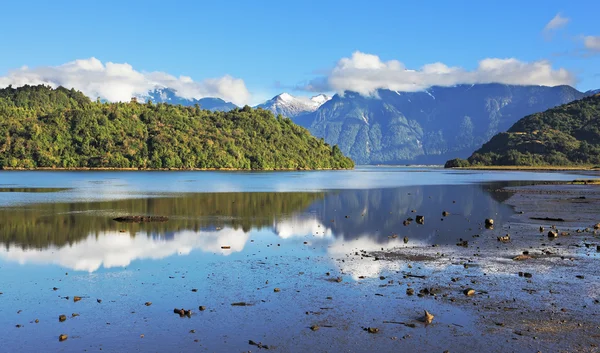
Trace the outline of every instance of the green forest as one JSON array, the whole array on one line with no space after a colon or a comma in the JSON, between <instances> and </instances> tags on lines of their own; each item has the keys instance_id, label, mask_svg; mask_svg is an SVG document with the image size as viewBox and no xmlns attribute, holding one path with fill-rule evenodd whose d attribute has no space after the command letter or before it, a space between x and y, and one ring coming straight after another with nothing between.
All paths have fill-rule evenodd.
<instances>
[{"instance_id":1,"label":"green forest","mask_svg":"<svg viewBox=\"0 0 600 353\"><path fill-rule=\"evenodd\" d=\"M262 109L253 109L247 106L227 112L215 112L204 110L198 105L190 107L150 102L106 103L91 100L79 91L40 85L0 89L0 169L65 168L194 169L284 170L303 169L347 169L355 167L353 161L343 155L340 149L312 136L307 130L294 124L291 120Z\"/></svg>"},{"instance_id":2,"label":"green forest","mask_svg":"<svg viewBox=\"0 0 600 353\"><path fill-rule=\"evenodd\" d=\"M600 94L592 96L550 109L544 112L533 114L523 118L517 122L506 132L497 134L466 160L458 159L451 160L446 163L446 167L497 166L593 166L600 165Z\"/></svg>"}]
</instances>

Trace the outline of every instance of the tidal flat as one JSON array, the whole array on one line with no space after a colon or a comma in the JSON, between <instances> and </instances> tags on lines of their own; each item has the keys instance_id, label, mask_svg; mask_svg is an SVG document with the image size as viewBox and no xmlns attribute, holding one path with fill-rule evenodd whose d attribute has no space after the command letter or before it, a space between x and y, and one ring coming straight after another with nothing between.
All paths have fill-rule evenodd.
<instances>
[{"instance_id":1,"label":"tidal flat","mask_svg":"<svg viewBox=\"0 0 600 353\"><path fill-rule=\"evenodd\" d=\"M452 171L432 168L359 168L353 171L265 173L176 172L1 172L0 179L7 188L0 196L0 327L4 333L2 351L177 351L238 352L272 350L279 352L466 351L507 352L597 352L600 339L600 280L597 273L600 239L594 226L599 222L600 192L597 185L567 184L574 179L597 179L596 172L548 173L518 172ZM168 217L162 222L118 222L113 219L126 216ZM485 219L494 219L494 227L485 227ZM48 192L27 192L27 188L43 189Z\"/></svg>"}]
</instances>

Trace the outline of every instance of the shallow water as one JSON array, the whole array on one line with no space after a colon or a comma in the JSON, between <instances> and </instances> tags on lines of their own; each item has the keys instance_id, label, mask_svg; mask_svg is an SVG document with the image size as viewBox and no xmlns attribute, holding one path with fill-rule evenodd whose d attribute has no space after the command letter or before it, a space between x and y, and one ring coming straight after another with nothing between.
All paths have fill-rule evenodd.
<instances>
[{"instance_id":1,"label":"shallow water","mask_svg":"<svg viewBox=\"0 0 600 353\"><path fill-rule=\"evenodd\" d=\"M439 245L439 250L487 231L481 227L483 219L492 217L501 224L515 212L503 202L509 194L494 192L502 185L522 185L531 180L571 180L590 176L571 173L491 172L457 172L440 169L362 168L355 171L262 173L178 172L0 172L0 238L0 328L6 333L0 351L81 350L126 351L259 351L248 340L276 346L277 351L368 351L395 348L390 337L414 336L417 343L433 349L460 347L467 342L485 350L485 341L469 342L468 337L478 330L469 312L433 301L426 305L436 313L436 326L407 333L404 327L390 326L379 335L368 335L361 327L382 326L381 321L401 318L415 323L423 307L407 296L401 272L416 271L422 274L438 271L435 266L410 269L410 261L402 260L384 266L379 261L353 261L349 258L358 252ZM167 222L134 224L114 222L113 218L126 215L153 215L170 217ZM192 318L181 318L173 313L174 308L193 309ZM426 223L403 226L404 219L424 215ZM315 323L323 327L315 333L308 328ZM57 342L60 334L70 335L66 342ZM230 305L242 301L252 305L243 307ZM57 320L60 313L69 317L64 323ZM83 300L73 303L73 296L81 296ZM454 343L443 345L444 338Z\"/></svg>"}]
</instances>

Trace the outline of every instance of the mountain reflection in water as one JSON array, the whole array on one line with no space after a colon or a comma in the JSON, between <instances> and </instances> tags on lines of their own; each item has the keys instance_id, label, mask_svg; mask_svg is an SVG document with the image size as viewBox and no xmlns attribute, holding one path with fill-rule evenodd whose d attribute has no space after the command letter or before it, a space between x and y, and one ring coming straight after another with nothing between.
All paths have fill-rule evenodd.
<instances>
[{"instance_id":1,"label":"mountain reflection in water","mask_svg":"<svg viewBox=\"0 0 600 353\"><path fill-rule=\"evenodd\" d=\"M266 232L296 247L304 246L304 242L334 257L339 257L355 249L371 250L404 246L403 237L409 237L411 246L419 244L449 244L477 233L483 219L492 217L500 221L510 216L513 210L498 201L506 197L494 194L495 185L462 185L453 187L435 186L415 186L383 189L290 193L261 192L229 193L194 193L176 194L166 197L81 203L59 203L0 208L0 258L20 263L52 264L75 270L94 272L100 268L126 267L136 260L161 259L174 255L186 255L195 250L218 255L227 255L244 252L249 240ZM152 215L169 216L169 221L162 223L127 224L114 222L112 218L123 215ZM403 221L418 214L425 216L425 224L404 226ZM450 212L450 216L442 217L442 211Z\"/></svg>"}]
</instances>

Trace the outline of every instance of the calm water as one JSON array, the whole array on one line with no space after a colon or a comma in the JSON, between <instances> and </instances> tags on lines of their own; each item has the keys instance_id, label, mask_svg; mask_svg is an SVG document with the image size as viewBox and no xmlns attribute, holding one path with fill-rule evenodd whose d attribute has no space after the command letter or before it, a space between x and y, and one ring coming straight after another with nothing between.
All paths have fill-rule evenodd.
<instances>
[{"instance_id":1,"label":"calm water","mask_svg":"<svg viewBox=\"0 0 600 353\"><path fill-rule=\"evenodd\" d=\"M502 202L510 195L494 191L503 185L536 180L569 180L591 177L572 173L486 172L459 172L440 169L386 168L360 168L354 171L261 173L179 172L0 172L0 329L5 333L0 351L200 351L257 351L259 347L247 345L249 340L277 346L277 351L368 351L381 348L384 341L360 339L360 325L385 316L390 304L363 298L372 297L381 285L379 276L406 270L407 263L400 262L390 269L375 262L345 261L357 251L433 245L444 247L480 232L481 219L492 217L501 223L515 212ZM469 328L468 314L433 303L439 320ZM136 224L114 222L113 218L126 215L154 215L170 217L168 222ZM403 226L404 219L425 215L425 225ZM173 313L174 307L194 310L191 318L181 318ZM307 328L316 323L333 326L314 333ZM332 343L327 339L327 331L345 339ZM426 335L419 338L435 346L435 340ZM69 334L68 341L58 342L59 334ZM230 306L242 301L253 305L245 307ZM329 280L339 275L343 280L342 285ZM65 322L57 321L60 314L68 315ZM80 296L84 299L74 304L72 296ZM412 308L408 301L398 307ZM441 217L442 210L450 212L448 217ZM398 294L407 289L398 285Z\"/></svg>"}]
</instances>

